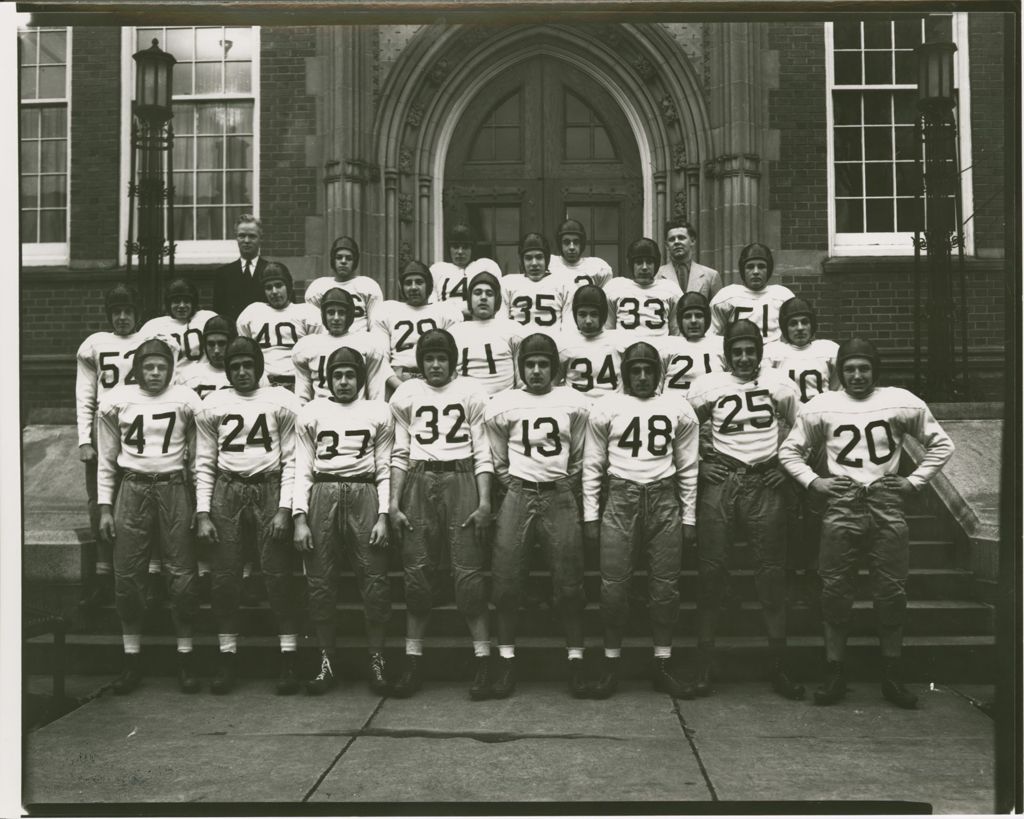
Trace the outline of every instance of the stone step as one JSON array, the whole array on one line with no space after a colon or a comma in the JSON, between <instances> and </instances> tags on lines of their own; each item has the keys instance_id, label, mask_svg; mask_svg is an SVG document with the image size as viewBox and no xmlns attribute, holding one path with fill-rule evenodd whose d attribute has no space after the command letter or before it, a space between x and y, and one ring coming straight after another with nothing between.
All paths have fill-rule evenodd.
<instances>
[{"instance_id":1,"label":"stone step","mask_svg":"<svg viewBox=\"0 0 1024 819\"><path fill-rule=\"evenodd\" d=\"M945 683L990 683L994 678L995 642L992 636L907 636L904 647L903 668L907 681ZM721 688L731 681L763 679L768 660L764 638L722 636L716 654L716 682ZM122 644L118 635L69 635L64 658L69 674L118 674L122 660ZM472 652L468 637L428 637L425 641L424 667L428 680L456 680L469 683ZM517 674L520 679L564 679L566 657L563 640L552 637L522 637L517 644ZM275 637L242 638L238 658L239 674L266 681L277 675L279 648ZM796 679L812 682L819 679L823 669L824 651L821 637L811 635L790 637L787 658ZM846 664L851 681L877 681L880 661L876 638L850 637ZM344 687L362 683L366 654L365 643L361 638L340 637L338 643L338 671ZM173 675L176 655L174 638L161 636L145 639L143 648L148 674ZM650 638L630 637L623 640L623 676L640 678L648 673L651 655ZM38 637L26 642L24 656L26 674L48 674L53 651L48 637ZM216 637L208 635L195 638L197 660L205 677L211 675L217 652ZM686 677L695 662L696 644L694 637L677 637L672 658ZM317 651L303 640L299 661L304 677L315 674ZM401 640L390 640L386 653L391 676L400 668ZM587 666L596 672L601 654L598 637L588 639Z\"/></svg>"}]
</instances>

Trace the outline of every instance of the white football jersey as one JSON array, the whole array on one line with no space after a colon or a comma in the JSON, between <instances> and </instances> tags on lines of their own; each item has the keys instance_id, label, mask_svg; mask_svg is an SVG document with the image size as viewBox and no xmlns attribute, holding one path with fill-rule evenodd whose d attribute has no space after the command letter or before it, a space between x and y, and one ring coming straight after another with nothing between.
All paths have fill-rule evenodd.
<instances>
[{"instance_id":1,"label":"white football jersey","mask_svg":"<svg viewBox=\"0 0 1024 819\"><path fill-rule=\"evenodd\" d=\"M647 485L674 475L684 524L694 524L697 486L699 423L691 407L673 395L659 395L645 400L626 394L609 394L601 397L592 405L587 422L583 466L583 508L585 521L599 520L599 499L605 474Z\"/></svg>"},{"instance_id":2,"label":"white football jersey","mask_svg":"<svg viewBox=\"0 0 1024 819\"><path fill-rule=\"evenodd\" d=\"M922 400L905 389L893 387L875 388L866 398L853 398L844 390L821 393L801 407L794 427L780 449L779 458L785 469L806 488L818 475L804 460L824 446L830 476L844 476L866 486L885 476L897 474L904 437L910 434L925 447L924 457L907 480L916 488L920 488L937 474L953 454L954 445Z\"/></svg>"},{"instance_id":3,"label":"white football jersey","mask_svg":"<svg viewBox=\"0 0 1024 819\"><path fill-rule=\"evenodd\" d=\"M97 503L112 505L118 468L145 473L167 474L185 469L188 453L195 453L195 417L203 403L194 391L180 384L173 384L158 395L151 395L138 386L122 384L108 393L100 403L97 415L98 439L98 482Z\"/></svg>"},{"instance_id":4,"label":"white football jersey","mask_svg":"<svg viewBox=\"0 0 1024 819\"><path fill-rule=\"evenodd\" d=\"M429 303L420 307L413 307L404 302L389 300L382 303L382 308L375 313L373 328L384 334L388 341L390 362L392 367L417 368L415 350L419 337L431 329L445 329L463 320L462 306L465 302L453 301L448 302L442 301Z\"/></svg>"},{"instance_id":5,"label":"white football jersey","mask_svg":"<svg viewBox=\"0 0 1024 819\"><path fill-rule=\"evenodd\" d=\"M435 388L422 379L413 379L402 383L391 397L390 406L395 422L395 439L391 465L407 472L410 461L451 461L474 458L474 474L493 473L491 454L483 423L487 396L475 380L456 377L443 387Z\"/></svg>"},{"instance_id":6,"label":"white football jersey","mask_svg":"<svg viewBox=\"0 0 1024 819\"><path fill-rule=\"evenodd\" d=\"M524 335L535 330L543 332L559 332L568 299L570 304L569 287L565 278L550 274L535 282L523 274L512 274L500 280L502 291L502 307L509 319L525 326Z\"/></svg>"},{"instance_id":7,"label":"white football jersey","mask_svg":"<svg viewBox=\"0 0 1024 819\"><path fill-rule=\"evenodd\" d=\"M178 346L178 355L175 370L178 383L183 382L191 367L198 362L206 360L203 344L203 330L207 321L216 315L212 310L198 310L188 321L180 321L168 315L160 316L147 321L139 331L139 338L144 339L161 335L173 338Z\"/></svg>"},{"instance_id":8,"label":"white football jersey","mask_svg":"<svg viewBox=\"0 0 1024 819\"><path fill-rule=\"evenodd\" d=\"M306 336L320 332L322 328L319 312L308 304L291 303L278 310L264 302L256 302L247 306L237 318L238 335L254 339L260 347L264 357L265 371L270 377L293 376L291 352L298 340Z\"/></svg>"},{"instance_id":9,"label":"white football jersey","mask_svg":"<svg viewBox=\"0 0 1024 819\"><path fill-rule=\"evenodd\" d=\"M561 367L565 378L565 384L593 399L605 394L622 391L621 374L621 355L624 349L633 342L628 333L615 330L604 330L596 336L586 337L577 330L567 331L558 338Z\"/></svg>"},{"instance_id":10,"label":"white football jersey","mask_svg":"<svg viewBox=\"0 0 1024 819\"><path fill-rule=\"evenodd\" d=\"M294 471L294 425L299 403L290 391L282 387L265 387L244 395L233 389L217 390L204 400L196 416L197 441L196 446L196 511L208 513L217 471L223 470L248 477L270 471L281 470L279 505L290 509Z\"/></svg>"},{"instance_id":11,"label":"white football jersey","mask_svg":"<svg viewBox=\"0 0 1024 819\"><path fill-rule=\"evenodd\" d=\"M639 340L661 336L679 334L675 316L676 303L683 294L676 283L666 280L656 280L650 285L642 286L630 277L615 277L604 287L609 309L606 328L630 331Z\"/></svg>"},{"instance_id":12,"label":"white football jersey","mask_svg":"<svg viewBox=\"0 0 1024 819\"><path fill-rule=\"evenodd\" d=\"M500 267L495 260L485 257L471 261L467 268L462 268L450 262L440 261L431 265L430 270L433 281L433 286L430 302L449 301L464 302L466 286L475 274L483 270L491 273L500 281L502 274Z\"/></svg>"},{"instance_id":13,"label":"white football jersey","mask_svg":"<svg viewBox=\"0 0 1024 819\"><path fill-rule=\"evenodd\" d=\"M330 398L331 394L325 370L327 360L334 351L342 347L348 347L362 354L366 367L366 383L364 389L364 397L375 400L384 400L387 380L395 375L388 361L388 341L381 332L350 332L337 336L324 332L307 336L299 340L292 352L293 370L296 378L295 394L303 404L314 398Z\"/></svg>"},{"instance_id":14,"label":"white football jersey","mask_svg":"<svg viewBox=\"0 0 1024 819\"><path fill-rule=\"evenodd\" d=\"M690 388L687 398L701 422L711 421L713 449L747 464L754 465L768 461L777 455L780 439L780 420L789 428L793 424L799 404L799 396L796 386L784 375L776 370L762 366L756 378L744 382L730 372L714 372L698 378Z\"/></svg>"},{"instance_id":15,"label":"white football jersey","mask_svg":"<svg viewBox=\"0 0 1024 819\"><path fill-rule=\"evenodd\" d=\"M752 290L743 284L732 284L724 287L713 297L710 303L712 319L712 332L723 336L728 324L740 319L748 319L759 327L766 342L778 340L781 335L778 321L780 306L787 300L794 297L793 292L783 285L769 284L759 291Z\"/></svg>"},{"instance_id":16,"label":"white football jersey","mask_svg":"<svg viewBox=\"0 0 1024 819\"><path fill-rule=\"evenodd\" d=\"M585 425L590 400L569 387L554 387L548 393L537 395L518 388L506 390L491 397L486 410L485 425L490 443L495 473L501 483L507 483L509 475L532 482L547 482L577 474L581 470Z\"/></svg>"},{"instance_id":17,"label":"white football jersey","mask_svg":"<svg viewBox=\"0 0 1024 819\"><path fill-rule=\"evenodd\" d=\"M714 335L706 335L699 339L691 341L680 335L661 339L657 345L662 358L662 390L685 397L693 382L699 377L711 372L720 372L726 369L723 354L722 337Z\"/></svg>"},{"instance_id":18,"label":"white football jersey","mask_svg":"<svg viewBox=\"0 0 1024 819\"><path fill-rule=\"evenodd\" d=\"M603 288L613 277L613 271L609 265L604 259L594 256L584 256L574 265L569 265L561 256L551 255L549 269L552 275L560 275L572 282L569 288L571 305L571 294L582 285L591 284Z\"/></svg>"},{"instance_id":19,"label":"white football jersey","mask_svg":"<svg viewBox=\"0 0 1024 819\"><path fill-rule=\"evenodd\" d=\"M344 281L338 280L332 275L318 277L309 283L305 291L304 298L306 303L312 305L319 315L321 299L329 289L338 288L348 292L353 301L354 316L348 332L368 331L374 311L384 298L379 284L373 279L364 275L356 275Z\"/></svg>"},{"instance_id":20,"label":"white football jersey","mask_svg":"<svg viewBox=\"0 0 1024 819\"><path fill-rule=\"evenodd\" d=\"M801 402L806 403L816 395L838 388L835 365L838 346L835 342L824 339L815 339L803 347L796 347L781 338L765 345L762 362L785 373L799 388Z\"/></svg>"},{"instance_id":21,"label":"white football jersey","mask_svg":"<svg viewBox=\"0 0 1024 819\"><path fill-rule=\"evenodd\" d=\"M216 390L231 388L225 369L215 369L209 361L205 360L191 367L189 374L181 383L195 391L203 400L212 392ZM259 387L269 387L270 383L265 372L261 377L258 384Z\"/></svg>"},{"instance_id":22,"label":"white football jersey","mask_svg":"<svg viewBox=\"0 0 1024 819\"><path fill-rule=\"evenodd\" d=\"M359 399L345 405L330 398L318 398L301 408L296 419L295 436L295 473L292 505L293 513L307 513L314 473L320 472L349 477L367 474L374 474L378 497L378 513L387 513L389 508L390 466L394 433L393 420L387 404L382 401Z\"/></svg>"},{"instance_id":23,"label":"white football jersey","mask_svg":"<svg viewBox=\"0 0 1024 819\"><path fill-rule=\"evenodd\" d=\"M79 445L95 443L94 428L96 411L100 400L108 394L110 390L121 384L137 384L132 373L132 361L136 347L146 338L137 332L123 337L107 330L91 334L79 346L76 357L77 366L76 379L76 419Z\"/></svg>"},{"instance_id":24,"label":"white football jersey","mask_svg":"<svg viewBox=\"0 0 1024 819\"><path fill-rule=\"evenodd\" d=\"M455 340L458 352L457 368L460 376L475 379L489 396L518 384L516 357L521 338L526 334L522 326L503 317L484 320L470 320L457 323L448 328Z\"/></svg>"}]
</instances>

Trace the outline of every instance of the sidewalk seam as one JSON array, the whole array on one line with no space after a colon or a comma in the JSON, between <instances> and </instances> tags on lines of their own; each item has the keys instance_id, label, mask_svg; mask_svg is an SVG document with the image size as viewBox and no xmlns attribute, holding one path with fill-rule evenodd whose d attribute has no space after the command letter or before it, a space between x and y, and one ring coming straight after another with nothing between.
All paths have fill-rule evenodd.
<instances>
[{"instance_id":1,"label":"sidewalk seam","mask_svg":"<svg viewBox=\"0 0 1024 819\"><path fill-rule=\"evenodd\" d=\"M361 736L378 713L387 698L382 697L373 711L358 731L353 733L328 767L324 770L310 789L300 801L306 803L319 787L327 776L330 773L357 738Z\"/></svg>"},{"instance_id":2,"label":"sidewalk seam","mask_svg":"<svg viewBox=\"0 0 1024 819\"><path fill-rule=\"evenodd\" d=\"M679 702L674 698L672 698L673 708L679 722L682 731L698 764L701 774L710 793L712 801L717 802L719 798L691 734L686 725L685 720L679 708Z\"/></svg>"}]
</instances>

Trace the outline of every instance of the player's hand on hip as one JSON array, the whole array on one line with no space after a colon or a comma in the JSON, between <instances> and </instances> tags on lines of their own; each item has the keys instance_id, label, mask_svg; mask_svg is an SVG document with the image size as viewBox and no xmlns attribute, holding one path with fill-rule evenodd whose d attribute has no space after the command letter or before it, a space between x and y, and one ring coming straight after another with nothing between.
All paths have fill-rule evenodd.
<instances>
[{"instance_id":1,"label":"player's hand on hip","mask_svg":"<svg viewBox=\"0 0 1024 819\"><path fill-rule=\"evenodd\" d=\"M712 484L718 484L724 481L728 474L728 470L725 465L713 460L706 460L701 463L699 470L700 478Z\"/></svg>"},{"instance_id":2,"label":"player's hand on hip","mask_svg":"<svg viewBox=\"0 0 1024 819\"><path fill-rule=\"evenodd\" d=\"M763 475L763 481L764 485L770 488L776 488L782 485L785 480L785 473L778 469L772 469Z\"/></svg>"},{"instance_id":3,"label":"player's hand on hip","mask_svg":"<svg viewBox=\"0 0 1024 819\"><path fill-rule=\"evenodd\" d=\"M313 543L310 529L303 516L303 519L296 518L294 526L293 541L294 548L298 551L303 552L308 552L313 550Z\"/></svg>"},{"instance_id":4,"label":"player's hand on hip","mask_svg":"<svg viewBox=\"0 0 1024 819\"><path fill-rule=\"evenodd\" d=\"M196 518L196 534L198 539L204 543L215 544L219 542L219 537L216 529L212 521L207 513L197 513Z\"/></svg>"},{"instance_id":5,"label":"player's hand on hip","mask_svg":"<svg viewBox=\"0 0 1024 819\"><path fill-rule=\"evenodd\" d=\"M392 506L389 511L389 515L393 538L396 544L400 547L404 544L405 531L412 531L413 528L406 515L396 506Z\"/></svg>"},{"instance_id":6,"label":"player's hand on hip","mask_svg":"<svg viewBox=\"0 0 1024 819\"><path fill-rule=\"evenodd\" d=\"M911 494L914 490L914 488L907 478L897 475L888 475L875 482L881 486L900 495L905 496Z\"/></svg>"},{"instance_id":7,"label":"player's hand on hip","mask_svg":"<svg viewBox=\"0 0 1024 819\"><path fill-rule=\"evenodd\" d=\"M97 456L95 448L89 443L79 445L79 456L81 461L86 462L96 460Z\"/></svg>"},{"instance_id":8,"label":"player's hand on hip","mask_svg":"<svg viewBox=\"0 0 1024 819\"><path fill-rule=\"evenodd\" d=\"M684 524L682 526L682 542L684 548L693 548L696 544L696 528L694 524Z\"/></svg>"},{"instance_id":9,"label":"player's hand on hip","mask_svg":"<svg viewBox=\"0 0 1024 819\"><path fill-rule=\"evenodd\" d=\"M106 510L101 510L98 526L100 538L112 544L116 537L116 530L113 516L111 512Z\"/></svg>"},{"instance_id":10,"label":"player's hand on hip","mask_svg":"<svg viewBox=\"0 0 1024 819\"><path fill-rule=\"evenodd\" d=\"M807 487L812 491L823 496L839 497L853 487L854 483L849 477L842 476L828 478L822 477L817 478Z\"/></svg>"},{"instance_id":11,"label":"player's hand on hip","mask_svg":"<svg viewBox=\"0 0 1024 819\"><path fill-rule=\"evenodd\" d=\"M386 549L388 541L388 526L387 515L381 514L371 530L368 543L371 548L375 548Z\"/></svg>"}]
</instances>

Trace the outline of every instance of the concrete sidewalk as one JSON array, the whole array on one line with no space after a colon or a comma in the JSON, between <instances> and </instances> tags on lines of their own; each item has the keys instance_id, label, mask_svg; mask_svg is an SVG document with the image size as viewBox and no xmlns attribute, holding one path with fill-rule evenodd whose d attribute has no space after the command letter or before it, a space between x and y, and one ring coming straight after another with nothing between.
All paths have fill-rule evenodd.
<instances>
[{"instance_id":1,"label":"concrete sidewalk","mask_svg":"<svg viewBox=\"0 0 1024 819\"><path fill-rule=\"evenodd\" d=\"M919 711L900 711L882 700L875 684L855 683L845 704L830 709L782 700L758 683L721 684L715 696L698 701L675 701L637 680L626 681L611 701L573 701L557 683L525 683L510 700L472 703L461 685L434 682L409 701L374 697L362 683L345 682L324 698L274 696L269 680L247 680L229 697L181 695L170 678L150 678L130 697L115 697L108 689L79 709L26 736L24 803L231 802L281 802L540 801L897 800L927 802L939 813L987 813L993 810L993 723L968 698L990 692L911 686L923 701Z\"/></svg>"}]
</instances>

